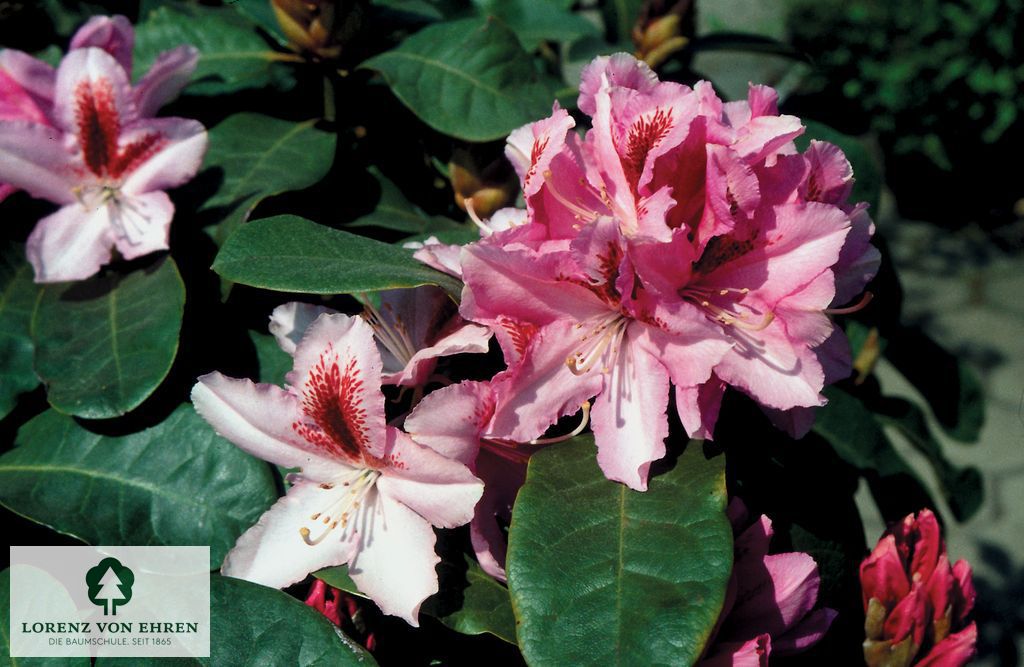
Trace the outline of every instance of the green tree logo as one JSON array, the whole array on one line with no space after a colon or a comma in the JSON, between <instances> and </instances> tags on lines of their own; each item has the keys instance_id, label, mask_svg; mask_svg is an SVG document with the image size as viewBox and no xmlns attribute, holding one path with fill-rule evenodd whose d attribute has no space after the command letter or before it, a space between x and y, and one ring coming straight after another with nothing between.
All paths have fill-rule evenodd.
<instances>
[{"instance_id":1,"label":"green tree logo","mask_svg":"<svg viewBox=\"0 0 1024 667\"><path fill-rule=\"evenodd\" d=\"M116 608L128 603L132 596L132 588L135 578L132 570L122 564L117 558L109 557L102 560L94 567L87 571L86 578L89 600L95 604L104 608L104 615L116 615Z\"/></svg>"}]
</instances>

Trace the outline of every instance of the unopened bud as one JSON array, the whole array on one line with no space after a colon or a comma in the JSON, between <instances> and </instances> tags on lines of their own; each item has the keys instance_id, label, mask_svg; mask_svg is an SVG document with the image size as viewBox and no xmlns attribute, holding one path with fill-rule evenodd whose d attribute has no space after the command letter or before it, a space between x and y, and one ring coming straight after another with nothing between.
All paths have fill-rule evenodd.
<instances>
[{"instance_id":1,"label":"unopened bud","mask_svg":"<svg viewBox=\"0 0 1024 667\"><path fill-rule=\"evenodd\" d=\"M500 157L481 169L471 154L464 150L455 150L449 165L449 173L456 203L463 211L467 210L466 200L471 199L475 214L484 219L488 218L496 211L512 204L518 188L518 184L508 162Z\"/></svg>"},{"instance_id":2,"label":"unopened bud","mask_svg":"<svg viewBox=\"0 0 1024 667\"><path fill-rule=\"evenodd\" d=\"M355 33L361 22L363 11L363 0L270 0L275 15L285 35L296 49L324 58L335 58L339 56L343 47Z\"/></svg>"}]
</instances>

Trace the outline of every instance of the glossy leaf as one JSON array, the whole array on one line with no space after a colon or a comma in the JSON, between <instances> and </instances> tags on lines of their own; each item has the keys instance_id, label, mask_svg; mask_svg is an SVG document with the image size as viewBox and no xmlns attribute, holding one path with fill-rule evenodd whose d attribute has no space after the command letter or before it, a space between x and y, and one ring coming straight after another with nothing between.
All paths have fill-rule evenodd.
<instances>
[{"instance_id":1,"label":"glossy leaf","mask_svg":"<svg viewBox=\"0 0 1024 667\"><path fill-rule=\"evenodd\" d=\"M0 605L0 664L22 667L90 667L90 661L89 657L61 658L45 658L41 657L31 658L10 658L10 642L8 632L10 625L10 605L5 602L10 600L11 593L10 568L0 571L0 597L5 603ZM69 595L67 604L74 606Z\"/></svg>"},{"instance_id":2,"label":"glossy leaf","mask_svg":"<svg viewBox=\"0 0 1024 667\"><path fill-rule=\"evenodd\" d=\"M526 481L513 510L507 564L509 586L517 619L519 644L530 665L603 664L692 664L700 655L722 608L732 563L732 528L724 513L726 498L724 456L706 459L699 442L691 442L665 473L655 476L644 494L605 479L596 462L593 438L588 436L544 450L531 457Z\"/></svg>"},{"instance_id":3,"label":"glossy leaf","mask_svg":"<svg viewBox=\"0 0 1024 667\"><path fill-rule=\"evenodd\" d=\"M285 375L293 368L293 358L281 349L274 336L249 330L247 333L255 348L259 367L258 381L280 386L284 384Z\"/></svg>"},{"instance_id":4,"label":"glossy leaf","mask_svg":"<svg viewBox=\"0 0 1024 667\"><path fill-rule=\"evenodd\" d=\"M166 420L154 427L123 437L104 436L86 430L72 419L51 410L34 418L19 430L15 448L0 457L0 504L23 516L91 544L164 545L210 545L212 567L217 567L238 536L252 525L278 496L270 468L221 438L187 404L178 407Z\"/></svg>"},{"instance_id":5,"label":"glossy leaf","mask_svg":"<svg viewBox=\"0 0 1024 667\"><path fill-rule=\"evenodd\" d=\"M0 418L6 416L14 408L18 394L32 390L40 383L33 369L33 347L30 332L31 319L38 300L40 289L33 281L33 270L24 257L24 248L19 244L5 244L0 249Z\"/></svg>"},{"instance_id":6,"label":"glossy leaf","mask_svg":"<svg viewBox=\"0 0 1024 667\"><path fill-rule=\"evenodd\" d=\"M965 444L977 441L984 423L985 409L984 390L974 371L961 359L944 349L922 331L904 327L891 332L888 338L888 345L885 351L886 357L924 397L938 422L949 436ZM944 378L942 382L935 382L936 377Z\"/></svg>"},{"instance_id":7,"label":"glossy leaf","mask_svg":"<svg viewBox=\"0 0 1024 667\"><path fill-rule=\"evenodd\" d=\"M200 51L200 60L186 93L196 95L221 95L251 88L275 87L283 90L295 84L291 68L286 61L299 59L296 55L279 53L271 49L251 20L229 7L213 7L190 3L168 2L154 9L136 25L135 74L146 72L159 53L188 43Z\"/></svg>"},{"instance_id":8,"label":"glossy leaf","mask_svg":"<svg viewBox=\"0 0 1024 667\"><path fill-rule=\"evenodd\" d=\"M431 25L405 40L397 48L370 59L363 65L381 73L396 96L422 120L439 132L470 141L487 141L504 138L510 131L522 125L549 115L554 96L553 87L542 81L536 72L530 57L521 47L514 33L498 20L465 19Z\"/></svg>"},{"instance_id":9,"label":"glossy leaf","mask_svg":"<svg viewBox=\"0 0 1024 667\"><path fill-rule=\"evenodd\" d=\"M329 171L334 155L335 140L332 135L314 127L315 121L296 123L254 113L244 113L231 116L210 130L210 144L204 167L220 174L223 179L216 193L203 204L201 211L212 212L220 223L211 234L219 246L249 215L258 203L267 197L291 190L306 188L320 181Z\"/></svg>"},{"instance_id":10,"label":"glossy leaf","mask_svg":"<svg viewBox=\"0 0 1024 667\"><path fill-rule=\"evenodd\" d=\"M239 228L226 242L214 262L213 269L225 279L254 287L289 292L328 294L368 292L430 284L439 285L453 295L460 294L461 285L458 281L424 265L412 258L412 251L317 224L295 216L277 216L251 222Z\"/></svg>"},{"instance_id":11,"label":"glossy leaf","mask_svg":"<svg viewBox=\"0 0 1024 667\"><path fill-rule=\"evenodd\" d=\"M318 612L283 592L242 580L214 575L211 579L211 637L211 657L202 662L213 665L294 665L298 667L343 667L351 665L376 665L375 661L367 652L346 636Z\"/></svg>"},{"instance_id":12,"label":"glossy leaf","mask_svg":"<svg viewBox=\"0 0 1024 667\"><path fill-rule=\"evenodd\" d=\"M139 406L160 384L170 370L177 351L185 298L184 285L173 260L163 256L144 268L125 274L110 272L80 282L53 284L45 287L32 323L36 371L47 387L47 396L51 405L61 412L90 419L110 418L122 415Z\"/></svg>"},{"instance_id":13,"label":"glossy leaf","mask_svg":"<svg viewBox=\"0 0 1024 667\"><path fill-rule=\"evenodd\" d=\"M828 399L828 404L817 411L813 431L825 439L841 459L863 473L868 480L876 503L886 521L895 521L923 506L935 507L934 503L917 474L896 450L870 410L857 398L835 386L826 388L823 392Z\"/></svg>"},{"instance_id":14,"label":"glossy leaf","mask_svg":"<svg viewBox=\"0 0 1024 667\"><path fill-rule=\"evenodd\" d=\"M496 17L508 25L516 35L525 49L533 52L542 41L571 42L582 37L600 35L596 25L569 10L573 3L562 0L474 0L473 4L481 15Z\"/></svg>"},{"instance_id":15,"label":"glossy leaf","mask_svg":"<svg viewBox=\"0 0 1024 667\"><path fill-rule=\"evenodd\" d=\"M443 216L430 216L423 212L420 208L408 201L396 185L376 170L370 169L372 176L378 182L380 189L380 197L374 211L347 224L346 227L375 227L413 234L428 234L443 230L458 230L468 227Z\"/></svg>"},{"instance_id":16,"label":"glossy leaf","mask_svg":"<svg viewBox=\"0 0 1024 667\"><path fill-rule=\"evenodd\" d=\"M927 458L935 473L942 491L956 519L961 522L970 519L980 508L984 495L984 488L980 472L973 466L960 468L949 461L943 452L942 446L933 434L923 410L907 400L896 398L885 399L883 406L878 406L876 414L881 423L894 426L913 446Z\"/></svg>"}]
</instances>

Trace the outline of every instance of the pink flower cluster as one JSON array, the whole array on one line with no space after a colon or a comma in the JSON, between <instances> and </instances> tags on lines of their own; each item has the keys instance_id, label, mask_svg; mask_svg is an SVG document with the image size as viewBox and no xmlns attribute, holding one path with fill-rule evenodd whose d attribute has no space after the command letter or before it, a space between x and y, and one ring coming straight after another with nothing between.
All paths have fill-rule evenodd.
<instances>
[{"instance_id":1,"label":"pink flower cluster","mask_svg":"<svg viewBox=\"0 0 1024 667\"><path fill-rule=\"evenodd\" d=\"M692 88L659 80L644 63L624 54L598 58L584 70L578 108L592 116L592 128L581 138L569 113L556 107L551 117L511 133L506 153L520 174L527 210L502 211L482 227L485 238L462 249L456 268L451 249L426 245L417 256L465 279L461 315L494 330L509 366L494 382L504 388L489 432L511 441L528 442L593 398L592 422L600 464L608 478L645 490L650 463L664 456L670 386L674 387L676 411L691 438L711 438L725 387L732 386L754 398L777 424L800 436L812 425L813 409L824 404L821 388L851 372L848 343L829 317L857 297L878 268L879 254L869 242L874 229L864 204L847 204L853 181L851 167L837 146L814 140L802 155L792 141L804 131L797 117L778 115L774 90L752 85L747 101L723 103L705 81Z\"/></svg>"},{"instance_id":2,"label":"pink flower cluster","mask_svg":"<svg viewBox=\"0 0 1024 667\"><path fill-rule=\"evenodd\" d=\"M882 665L930 667L962 667L974 657L977 632L975 622L967 622L976 598L970 565L963 560L950 564L935 515L927 508L915 515L910 515L894 526L882 537L869 557L861 563L860 574L866 618L864 652L865 661L871 667Z\"/></svg>"},{"instance_id":3,"label":"pink flower cluster","mask_svg":"<svg viewBox=\"0 0 1024 667\"><path fill-rule=\"evenodd\" d=\"M96 17L90 20L73 36L69 51L57 69L12 48L0 50L0 201L18 188L59 205L60 209L39 221L28 240L27 253L38 283L86 279L111 260L114 247L127 260L167 247L174 205L164 191L189 181L200 168L208 137L202 125L194 120L154 117L159 108L177 96L195 69L199 54L195 48L185 45L159 55L148 73L131 84L134 31L125 16Z\"/></svg>"}]
</instances>

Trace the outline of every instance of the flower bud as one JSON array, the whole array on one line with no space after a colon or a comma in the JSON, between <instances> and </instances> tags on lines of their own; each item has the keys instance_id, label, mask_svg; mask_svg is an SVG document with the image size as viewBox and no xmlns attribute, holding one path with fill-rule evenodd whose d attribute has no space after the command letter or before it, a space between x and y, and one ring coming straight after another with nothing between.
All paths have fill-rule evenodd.
<instances>
[{"instance_id":1,"label":"flower bud","mask_svg":"<svg viewBox=\"0 0 1024 667\"><path fill-rule=\"evenodd\" d=\"M289 41L299 50L311 53L323 58L335 58L339 56L343 46L354 34L360 25L363 12L363 4L361 0L270 0L278 22Z\"/></svg>"},{"instance_id":2,"label":"flower bud","mask_svg":"<svg viewBox=\"0 0 1024 667\"><path fill-rule=\"evenodd\" d=\"M632 36L636 49L635 56L644 61L652 68L656 68L674 54L686 47L690 40L689 35L693 34L693 22L692 1L680 0L666 10L664 2L657 0L647 0L633 29Z\"/></svg>"},{"instance_id":3,"label":"flower bud","mask_svg":"<svg viewBox=\"0 0 1024 667\"><path fill-rule=\"evenodd\" d=\"M448 166L456 204L464 211L468 211L466 200L471 199L475 215L484 219L489 218L496 211L513 203L518 186L514 173L505 159L499 158L480 169L476 160L468 151L456 149Z\"/></svg>"},{"instance_id":4,"label":"flower bud","mask_svg":"<svg viewBox=\"0 0 1024 667\"><path fill-rule=\"evenodd\" d=\"M860 574L865 615L864 658L869 666L906 667L910 665L939 665L951 667L967 664L975 653L976 625L967 621L975 599L969 564L962 560L950 567L938 523L933 513L925 508L917 516L910 515L883 536L869 557L861 563Z\"/></svg>"}]
</instances>

